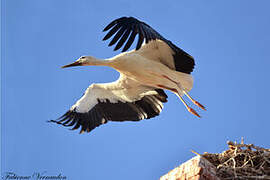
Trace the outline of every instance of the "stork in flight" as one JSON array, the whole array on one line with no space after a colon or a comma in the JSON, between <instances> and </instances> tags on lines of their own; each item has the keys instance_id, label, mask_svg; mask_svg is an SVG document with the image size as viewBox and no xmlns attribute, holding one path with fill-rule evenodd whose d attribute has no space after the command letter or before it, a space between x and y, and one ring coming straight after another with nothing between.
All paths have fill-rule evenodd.
<instances>
[{"instance_id":1,"label":"stork in flight","mask_svg":"<svg viewBox=\"0 0 270 180\"><path fill-rule=\"evenodd\" d=\"M162 36L147 24L132 17L123 17L113 21L105 27L103 31L109 31L106 35L103 40L107 40L114 35L108 46L114 45L117 41L114 51L122 47L122 53L114 57L103 60L90 56L83 56L73 63L63 66L63 68L78 66L108 66L117 70L120 74L119 79L115 82L100 84L93 84L89 86L82 97L61 117L57 120L49 121L66 126L73 126L72 131L81 127L80 133L89 132L100 125L112 121L138 121L144 119L148 119L159 115L163 107L163 103L167 102L167 96L163 90L169 90L176 94L190 113L200 117L196 111L187 105L181 96L185 95L196 105L205 110L203 106L192 98L188 93L192 88L193 84L193 79L190 74L193 70L195 64L193 57ZM135 38L138 34L138 41L135 49L127 52Z\"/></svg>"}]
</instances>

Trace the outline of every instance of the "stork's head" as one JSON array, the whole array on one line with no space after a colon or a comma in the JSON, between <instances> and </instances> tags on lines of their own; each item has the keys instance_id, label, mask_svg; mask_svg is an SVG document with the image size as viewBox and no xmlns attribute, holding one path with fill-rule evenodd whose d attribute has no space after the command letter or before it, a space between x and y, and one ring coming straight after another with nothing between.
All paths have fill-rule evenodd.
<instances>
[{"instance_id":1,"label":"stork's head","mask_svg":"<svg viewBox=\"0 0 270 180\"><path fill-rule=\"evenodd\" d=\"M79 59L72 63L61 67L64 68L76 66L81 66L92 65L95 61L96 63L96 58L95 58L91 56L81 56Z\"/></svg>"}]
</instances>

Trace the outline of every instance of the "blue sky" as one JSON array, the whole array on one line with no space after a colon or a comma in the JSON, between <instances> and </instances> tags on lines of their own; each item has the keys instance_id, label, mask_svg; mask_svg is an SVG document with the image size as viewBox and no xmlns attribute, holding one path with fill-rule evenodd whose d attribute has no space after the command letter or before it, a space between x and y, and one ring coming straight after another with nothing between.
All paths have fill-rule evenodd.
<instances>
[{"instance_id":1,"label":"blue sky","mask_svg":"<svg viewBox=\"0 0 270 180\"><path fill-rule=\"evenodd\" d=\"M48 175L64 175L69 179L119 179L140 180L157 179L175 167L194 156L191 150L201 153L206 152L220 152L226 149L226 140L239 141L242 136L247 143L254 143L259 146L270 147L269 130L270 125L269 116L270 89L269 80L270 74L269 70L270 62L269 48L270 40L269 8L270 4L269 0L254 1L250 0L204 1L148 1L142 0L134 1L114 0L116 1L58 0L2 0L1 19L1 155L1 174L10 171L20 175L30 175L36 172L44 172ZM195 58L194 85L191 95L207 107L208 111L199 111L203 118L199 119L187 112L180 100L174 94L167 92L169 99L159 117L139 122L109 123L99 127L89 134L78 135L78 131L72 131L54 124L47 124L47 120L58 118L77 100L91 83L109 82L118 79L118 73L107 67L81 67L61 70L60 66L70 63L82 55L90 55L105 59L120 52L113 52L113 48L107 46L108 42L101 41L105 34L101 31L109 22L122 16L134 16L149 24L161 34L189 53Z\"/></svg>"}]
</instances>

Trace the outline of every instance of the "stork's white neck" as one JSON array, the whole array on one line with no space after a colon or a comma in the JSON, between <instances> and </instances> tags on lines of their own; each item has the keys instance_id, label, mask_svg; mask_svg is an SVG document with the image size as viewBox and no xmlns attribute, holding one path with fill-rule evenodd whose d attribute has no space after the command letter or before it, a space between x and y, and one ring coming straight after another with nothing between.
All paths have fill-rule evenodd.
<instances>
[{"instance_id":1,"label":"stork's white neck","mask_svg":"<svg viewBox=\"0 0 270 180\"><path fill-rule=\"evenodd\" d=\"M85 63L86 66L111 66L112 62L112 60L108 59L100 59L93 57L88 57L88 58Z\"/></svg>"}]
</instances>

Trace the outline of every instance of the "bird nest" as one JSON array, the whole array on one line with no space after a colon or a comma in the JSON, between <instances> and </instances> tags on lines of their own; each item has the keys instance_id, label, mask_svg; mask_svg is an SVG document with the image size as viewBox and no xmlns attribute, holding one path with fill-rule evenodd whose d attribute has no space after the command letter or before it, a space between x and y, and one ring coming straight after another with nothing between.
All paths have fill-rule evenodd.
<instances>
[{"instance_id":1,"label":"bird nest","mask_svg":"<svg viewBox=\"0 0 270 180\"><path fill-rule=\"evenodd\" d=\"M245 179L249 180L254 179L270 179L270 149L267 149L255 146L252 144L244 144L243 141L240 144L229 141L228 143L229 149L219 154L215 154L205 153L202 156L212 163L217 169L217 176L221 179L238 179L240 180Z\"/></svg>"}]
</instances>

